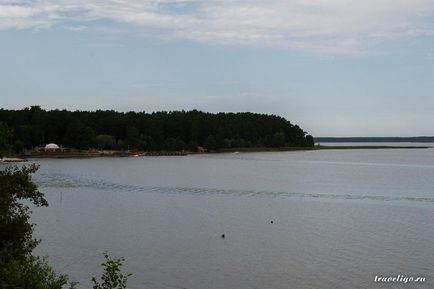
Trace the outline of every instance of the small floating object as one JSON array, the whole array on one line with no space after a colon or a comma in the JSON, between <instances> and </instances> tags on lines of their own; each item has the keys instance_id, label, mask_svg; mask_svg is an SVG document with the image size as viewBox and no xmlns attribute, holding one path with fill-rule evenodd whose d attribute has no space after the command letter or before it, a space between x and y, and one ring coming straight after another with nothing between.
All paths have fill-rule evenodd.
<instances>
[{"instance_id":1,"label":"small floating object","mask_svg":"<svg viewBox=\"0 0 434 289\"><path fill-rule=\"evenodd\" d=\"M224 239L225 238L225 234L222 234L221 237L222 238Z\"/></svg>"},{"instance_id":2,"label":"small floating object","mask_svg":"<svg viewBox=\"0 0 434 289\"><path fill-rule=\"evenodd\" d=\"M240 152L237 151L233 152L233 154L240 154L238 153Z\"/></svg>"},{"instance_id":3,"label":"small floating object","mask_svg":"<svg viewBox=\"0 0 434 289\"><path fill-rule=\"evenodd\" d=\"M269 222L272 224L275 222L272 220Z\"/></svg>"}]
</instances>

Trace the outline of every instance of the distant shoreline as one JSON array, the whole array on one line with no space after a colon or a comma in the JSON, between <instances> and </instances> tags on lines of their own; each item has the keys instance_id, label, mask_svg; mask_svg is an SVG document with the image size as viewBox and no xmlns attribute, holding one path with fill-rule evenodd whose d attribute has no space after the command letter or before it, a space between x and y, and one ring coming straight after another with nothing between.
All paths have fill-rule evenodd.
<instances>
[{"instance_id":1,"label":"distant shoreline","mask_svg":"<svg viewBox=\"0 0 434 289\"><path fill-rule=\"evenodd\" d=\"M434 136L418 136L414 137L315 137L314 139L316 143L434 143Z\"/></svg>"},{"instance_id":2,"label":"distant shoreline","mask_svg":"<svg viewBox=\"0 0 434 289\"><path fill-rule=\"evenodd\" d=\"M330 150L345 150L366 149L425 149L432 148L429 146L398 146L378 145L372 146L374 145L367 145L359 146L361 145L349 146L328 146L318 145L313 147L292 147L270 148L249 148L225 149L219 152L229 152L227 153L234 152L271 152L294 151L307 151Z\"/></svg>"}]
</instances>

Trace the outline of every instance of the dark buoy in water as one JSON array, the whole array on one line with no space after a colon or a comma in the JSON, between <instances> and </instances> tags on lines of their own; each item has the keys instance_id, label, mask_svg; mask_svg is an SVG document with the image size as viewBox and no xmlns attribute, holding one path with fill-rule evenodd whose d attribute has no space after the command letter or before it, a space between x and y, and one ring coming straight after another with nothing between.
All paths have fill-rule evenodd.
<instances>
[{"instance_id":1,"label":"dark buoy in water","mask_svg":"<svg viewBox=\"0 0 434 289\"><path fill-rule=\"evenodd\" d=\"M269 222L272 224L275 222L272 220Z\"/></svg>"},{"instance_id":2,"label":"dark buoy in water","mask_svg":"<svg viewBox=\"0 0 434 289\"><path fill-rule=\"evenodd\" d=\"M221 237L222 238L224 239L225 238L225 234L222 234Z\"/></svg>"}]
</instances>

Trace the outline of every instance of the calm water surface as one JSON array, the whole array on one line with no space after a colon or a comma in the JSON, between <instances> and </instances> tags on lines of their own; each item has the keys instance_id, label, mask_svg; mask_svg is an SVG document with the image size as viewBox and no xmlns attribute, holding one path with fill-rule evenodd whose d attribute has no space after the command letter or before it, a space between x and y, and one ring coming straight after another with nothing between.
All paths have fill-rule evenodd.
<instances>
[{"instance_id":1,"label":"calm water surface","mask_svg":"<svg viewBox=\"0 0 434 289\"><path fill-rule=\"evenodd\" d=\"M434 288L434 149L389 150L341 150L298 152L196 155L176 157L109 158L70 160L37 160L41 167L34 179L46 194L51 207L34 209L33 221L37 223L37 236L44 239L38 249L38 254L48 254L53 265L81 283L80 288L90 288L90 276L100 274L101 252L106 249L114 256L126 257L126 269L134 274L130 279L130 288L187 288L191 289L298 288ZM374 275L399 275L424 276L428 281L424 284L403 284L381 285L373 283Z\"/></svg>"}]
</instances>

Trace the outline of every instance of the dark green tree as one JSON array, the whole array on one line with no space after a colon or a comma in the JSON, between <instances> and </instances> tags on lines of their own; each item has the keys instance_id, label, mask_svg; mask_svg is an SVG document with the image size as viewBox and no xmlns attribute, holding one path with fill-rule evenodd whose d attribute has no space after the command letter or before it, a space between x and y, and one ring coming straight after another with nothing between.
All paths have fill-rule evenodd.
<instances>
[{"instance_id":1,"label":"dark green tree","mask_svg":"<svg viewBox=\"0 0 434 289\"><path fill-rule=\"evenodd\" d=\"M62 289L67 283L67 279L66 275L56 273L54 269L49 266L46 259L33 256L32 252L39 242L33 236L33 232L34 224L30 223L30 207L22 202L27 201L37 207L49 205L43 195L32 181L30 176L39 168L35 165L30 166L16 167L8 167L0 169L0 284L0 288L5 289L13 289L17 288L24 289ZM71 288L75 285L71 283Z\"/></svg>"},{"instance_id":2,"label":"dark green tree","mask_svg":"<svg viewBox=\"0 0 434 289\"><path fill-rule=\"evenodd\" d=\"M140 138L140 134L138 129L134 126L130 126L126 128L126 136L125 143L131 148L137 148L139 147L141 142Z\"/></svg>"},{"instance_id":3,"label":"dark green tree","mask_svg":"<svg viewBox=\"0 0 434 289\"><path fill-rule=\"evenodd\" d=\"M273 147L284 147L286 144L285 140L285 136L283 132L276 132L273 136L272 138L272 142L271 143Z\"/></svg>"},{"instance_id":4,"label":"dark green tree","mask_svg":"<svg viewBox=\"0 0 434 289\"><path fill-rule=\"evenodd\" d=\"M204 143L204 145L207 149L212 150L214 150L216 147L216 141L214 137L215 136L209 135L206 139Z\"/></svg>"},{"instance_id":5,"label":"dark green tree","mask_svg":"<svg viewBox=\"0 0 434 289\"><path fill-rule=\"evenodd\" d=\"M313 136L309 135L306 135L306 146L308 147L312 147L316 144L315 143Z\"/></svg>"},{"instance_id":6,"label":"dark green tree","mask_svg":"<svg viewBox=\"0 0 434 289\"><path fill-rule=\"evenodd\" d=\"M6 125L1 122L0 123L0 159L4 157L5 154L10 152L12 145L11 147L12 139L12 130Z\"/></svg>"},{"instance_id":7,"label":"dark green tree","mask_svg":"<svg viewBox=\"0 0 434 289\"><path fill-rule=\"evenodd\" d=\"M96 136L96 140L98 149L114 149L116 145L116 141L114 137L110 135L105 135L104 134Z\"/></svg>"}]
</instances>

